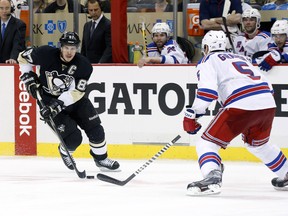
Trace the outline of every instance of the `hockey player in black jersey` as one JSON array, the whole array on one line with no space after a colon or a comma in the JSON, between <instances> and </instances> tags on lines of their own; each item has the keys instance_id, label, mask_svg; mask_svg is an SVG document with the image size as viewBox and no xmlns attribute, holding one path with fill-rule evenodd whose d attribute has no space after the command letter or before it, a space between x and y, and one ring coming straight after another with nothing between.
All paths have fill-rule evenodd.
<instances>
[{"instance_id":1,"label":"hockey player in black jersey","mask_svg":"<svg viewBox=\"0 0 288 216\"><path fill-rule=\"evenodd\" d=\"M102 125L99 116L90 100L84 96L87 84L93 70L92 66L86 58L77 52L80 42L79 36L73 32L65 32L60 39L60 49L48 46L47 45L28 49L19 54L18 60L20 67L21 75L20 79L24 82L27 90L33 97L37 99L36 90L39 90L45 106L39 111L44 120L52 117L71 155L82 142L82 135L78 126L85 132L89 140L90 149L90 153L94 160L97 166L102 171L118 171L120 166L118 162L108 158L104 129ZM70 169L74 169L72 163L63 147L59 145L58 149L65 165ZM33 65L40 65L40 75L36 75L32 70Z\"/></svg>"}]
</instances>

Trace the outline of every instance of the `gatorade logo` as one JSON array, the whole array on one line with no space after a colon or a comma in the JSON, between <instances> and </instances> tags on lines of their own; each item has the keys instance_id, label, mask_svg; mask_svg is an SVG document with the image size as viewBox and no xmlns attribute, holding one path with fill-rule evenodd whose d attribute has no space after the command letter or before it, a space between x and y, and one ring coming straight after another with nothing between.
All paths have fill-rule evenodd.
<instances>
[{"instance_id":1,"label":"gatorade logo","mask_svg":"<svg viewBox=\"0 0 288 216\"><path fill-rule=\"evenodd\" d=\"M196 15L192 17L192 25L199 25L199 15Z\"/></svg>"},{"instance_id":2,"label":"gatorade logo","mask_svg":"<svg viewBox=\"0 0 288 216\"><path fill-rule=\"evenodd\" d=\"M199 15L197 14L189 14L189 20L190 18L189 27L191 29L196 26L199 26L200 22L199 24Z\"/></svg>"}]
</instances>

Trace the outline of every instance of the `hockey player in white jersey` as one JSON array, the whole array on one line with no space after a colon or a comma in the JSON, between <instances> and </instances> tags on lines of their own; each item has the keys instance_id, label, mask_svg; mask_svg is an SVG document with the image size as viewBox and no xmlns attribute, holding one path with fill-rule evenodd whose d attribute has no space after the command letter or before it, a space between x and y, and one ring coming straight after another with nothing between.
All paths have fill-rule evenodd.
<instances>
[{"instance_id":1,"label":"hockey player in white jersey","mask_svg":"<svg viewBox=\"0 0 288 216\"><path fill-rule=\"evenodd\" d=\"M190 183L187 187L187 195L197 195L216 194L221 192L223 166L219 151L221 148L226 149L232 140L237 136L242 134L242 138L245 145L249 151L260 159L266 166L278 176L272 180L272 185L277 189L287 189L288 183L288 163L287 159L279 148L269 142L270 133L275 113L276 105L274 100L272 87L268 80L262 75L258 68L253 66L247 57L242 55L229 53L224 51L226 46L226 35L221 31L208 31L202 41L202 51L204 56L199 62L197 66L198 88L196 97L192 105L187 106L183 122L183 126L185 131L190 134L196 134L201 128L201 124L196 120L201 116L206 113L206 110L212 101L218 99L222 107L208 126L203 133L200 140L196 144L196 149L198 157L198 162L204 179Z\"/></svg>"},{"instance_id":2,"label":"hockey player in white jersey","mask_svg":"<svg viewBox=\"0 0 288 216\"><path fill-rule=\"evenodd\" d=\"M274 66L280 63L287 63L288 61L288 20L276 20L271 29L272 39L273 39L273 43L269 45L268 49L270 52L266 54L261 58L257 59L256 60L260 69L264 71L269 71Z\"/></svg>"},{"instance_id":3,"label":"hockey player in white jersey","mask_svg":"<svg viewBox=\"0 0 288 216\"><path fill-rule=\"evenodd\" d=\"M244 11L242 15L242 25L244 32L235 37L233 41L236 53L251 57L254 53L268 49L268 45L272 43L273 42L269 32L263 31L260 30L261 15L257 9L252 8Z\"/></svg>"},{"instance_id":4,"label":"hockey player in white jersey","mask_svg":"<svg viewBox=\"0 0 288 216\"><path fill-rule=\"evenodd\" d=\"M148 57L141 58L138 62L138 66L141 67L148 63L167 64L186 64L188 63L188 59L185 54L181 49L176 41L171 38L171 32L170 28L168 24L163 22L164 23L156 23L153 27L151 32L152 34L152 38L153 42L147 45L147 51Z\"/></svg>"}]
</instances>

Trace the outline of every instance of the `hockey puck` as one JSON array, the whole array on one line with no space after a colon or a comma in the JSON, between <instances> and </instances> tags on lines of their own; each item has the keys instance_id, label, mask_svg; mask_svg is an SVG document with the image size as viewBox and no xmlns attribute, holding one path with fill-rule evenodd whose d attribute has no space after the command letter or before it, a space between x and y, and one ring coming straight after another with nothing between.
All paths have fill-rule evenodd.
<instances>
[{"instance_id":1,"label":"hockey puck","mask_svg":"<svg viewBox=\"0 0 288 216\"><path fill-rule=\"evenodd\" d=\"M94 179L96 177L92 176L86 176L87 179Z\"/></svg>"}]
</instances>

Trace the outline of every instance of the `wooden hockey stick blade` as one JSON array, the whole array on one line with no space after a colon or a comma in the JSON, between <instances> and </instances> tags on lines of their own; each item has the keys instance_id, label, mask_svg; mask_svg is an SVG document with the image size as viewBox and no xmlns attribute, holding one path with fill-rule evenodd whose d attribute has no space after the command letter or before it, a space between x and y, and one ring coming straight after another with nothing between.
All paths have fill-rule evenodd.
<instances>
[{"instance_id":1,"label":"wooden hockey stick blade","mask_svg":"<svg viewBox=\"0 0 288 216\"><path fill-rule=\"evenodd\" d=\"M141 28L142 34L144 45L143 44L145 57L148 57L147 48L148 43L147 42L146 29L145 24L146 23L142 22L142 27Z\"/></svg>"},{"instance_id":2,"label":"wooden hockey stick blade","mask_svg":"<svg viewBox=\"0 0 288 216\"><path fill-rule=\"evenodd\" d=\"M50 115L49 118L49 122L54 132L58 138L60 142L60 144L65 150L69 158L72 163L72 165L75 171L79 178L86 178L86 172L85 170L81 172L78 169L75 162L72 157L61 135L60 135L58 130L56 126L52 117ZM36 91L37 99L42 107L44 107L45 106L42 100L42 98L39 92L39 90Z\"/></svg>"},{"instance_id":3,"label":"wooden hockey stick blade","mask_svg":"<svg viewBox=\"0 0 288 216\"><path fill-rule=\"evenodd\" d=\"M266 50L264 51L259 51L255 53L252 55L252 59L255 59L261 57L266 54L270 52L271 51Z\"/></svg>"},{"instance_id":4,"label":"wooden hockey stick blade","mask_svg":"<svg viewBox=\"0 0 288 216\"><path fill-rule=\"evenodd\" d=\"M222 17L227 17L228 14L230 9L231 3L231 1L229 0L225 0L224 3L222 15Z\"/></svg>"},{"instance_id":5,"label":"wooden hockey stick blade","mask_svg":"<svg viewBox=\"0 0 288 216\"><path fill-rule=\"evenodd\" d=\"M227 22L227 17L230 9L231 3L231 1L229 0L224 0L224 3L222 15L223 25L224 25L227 37L232 48L233 53L236 53L234 45L231 38L231 35L228 29Z\"/></svg>"},{"instance_id":6,"label":"wooden hockey stick blade","mask_svg":"<svg viewBox=\"0 0 288 216\"><path fill-rule=\"evenodd\" d=\"M226 32L226 35L232 48L233 53L235 54L236 53L235 48L233 42L231 38L231 35L228 29L226 17L223 16L222 18L223 20L223 24L225 28Z\"/></svg>"},{"instance_id":7,"label":"wooden hockey stick blade","mask_svg":"<svg viewBox=\"0 0 288 216\"><path fill-rule=\"evenodd\" d=\"M181 138L181 137L182 136L178 135L169 143L168 143L158 152L150 159L138 169L131 175L126 179L122 181L111 177L100 173L98 175L97 173L97 178L102 181L103 181L120 186L124 186L125 185L129 182L137 175L141 172L149 165L154 161L160 156Z\"/></svg>"}]
</instances>

